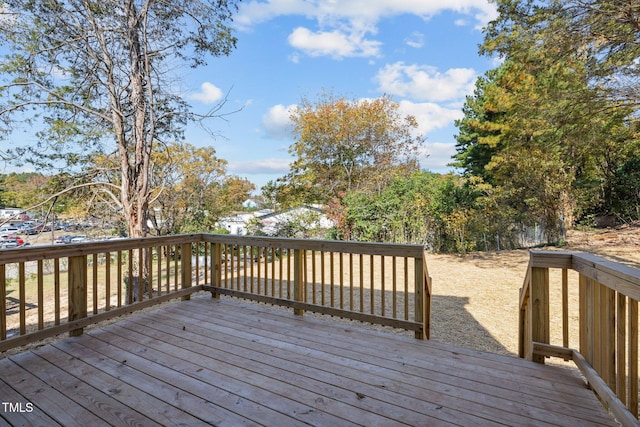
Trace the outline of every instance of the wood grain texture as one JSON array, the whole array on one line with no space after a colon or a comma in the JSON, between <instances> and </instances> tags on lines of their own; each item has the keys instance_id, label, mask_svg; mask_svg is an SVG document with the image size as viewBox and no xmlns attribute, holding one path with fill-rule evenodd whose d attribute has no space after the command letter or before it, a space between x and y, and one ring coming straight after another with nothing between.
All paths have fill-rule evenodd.
<instances>
[{"instance_id":1,"label":"wood grain texture","mask_svg":"<svg viewBox=\"0 0 640 427\"><path fill-rule=\"evenodd\" d=\"M108 325L62 341L0 360L0 392L9 398L34 403L34 424L86 425L124 424L133 425L292 425L339 426L357 425L380 426L411 425L536 425L597 426L616 425L576 371L533 363L519 358L497 355L360 327L356 324L338 323L322 318L303 316L265 306L212 298L207 293ZM0 413L0 423L22 425L25 414Z\"/></svg>"}]
</instances>

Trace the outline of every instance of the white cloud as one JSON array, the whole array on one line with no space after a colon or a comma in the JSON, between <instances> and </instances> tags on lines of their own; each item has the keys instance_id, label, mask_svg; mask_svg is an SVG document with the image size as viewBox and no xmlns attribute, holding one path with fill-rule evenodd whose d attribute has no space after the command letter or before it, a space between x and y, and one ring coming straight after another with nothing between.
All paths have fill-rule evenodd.
<instances>
[{"instance_id":1,"label":"white cloud","mask_svg":"<svg viewBox=\"0 0 640 427\"><path fill-rule=\"evenodd\" d=\"M455 143L435 142L431 142L427 141L419 159L421 168L426 169L432 172L441 173L447 173L455 168L447 165L453 161L452 156L456 154Z\"/></svg>"},{"instance_id":2,"label":"white cloud","mask_svg":"<svg viewBox=\"0 0 640 427\"><path fill-rule=\"evenodd\" d=\"M497 16L496 6L488 0L455 0L451 1L435 0L338 0L269 0L263 1L254 0L241 4L235 20L240 29L250 30L252 26L268 21L277 17L299 15L317 22L318 30L299 27L289 35L289 43L294 47L312 56L328 55L334 58L380 56L380 42L366 37L377 32L377 24L383 19L406 14L415 15L427 20L444 11L453 11L463 15L475 23L475 28L480 29ZM422 45L421 39L413 36L406 42L414 48ZM456 25L467 20L456 18Z\"/></svg>"},{"instance_id":3,"label":"white cloud","mask_svg":"<svg viewBox=\"0 0 640 427\"><path fill-rule=\"evenodd\" d=\"M220 101L223 97L223 92L217 87L213 84L209 82L203 82L200 88L200 92L192 94L189 98L207 104L211 104Z\"/></svg>"},{"instance_id":4,"label":"white cloud","mask_svg":"<svg viewBox=\"0 0 640 427\"><path fill-rule=\"evenodd\" d=\"M278 16L289 15L302 15L312 19L316 19L321 25L326 25L336 21L346 21L365 20L373 25L383 18L407 14L412 14L427 19L437 14L448 10L471 16L475 19L478 29L497 16L496 5L486 0L454 0L450 1L436 0L363 0L318 1L302 0L271 0L263 1L253 0L240 5L239 12L234 21L242 28L246 29L252 26L272 19Z\"/></svg>"},{"instance_id":5,"label":"white cloud","mask_svg":"<svg viewBox=\"0 0 640 427\"><path fill-rule=\"evenodd\" d=\"M303 51L312 57L323 56L330 56L335 58L354 57L362 57L379 56L379 50L381 43L376 41L365 39L365 32L359 31L354 31L346 33L338 29L330 31L323 31L313 32L306 28L302 27L298 27L289 35L288 40L290 45L295 48Z\"/></svg>"},{"instance_id":6,"label":"white cloud","mask_svg":"<svg viewBox=\"0 0 640 427\"><path fill-rule=\"evenodd\" d=\"M415 65L406 65L402 62L387 65L379 71L375 78L379 85L378 90L390 94L414 99L434 102L455 101L462 99L467 95L473 93L475 83L477 76L475 70L467 68L455 68L447 70L443 73L439 71L435 67Z\"/></svg>"},{"instance_id":7,"label":"white cloud","mask_svg":"<svg viewBox=\"0 0 640 427\"><path fill-rule=\"evenodd\" d=\"M424 34L423 34L419 32L413 32L410 37L405 40L406 44L411 47L416 48L420 48L424 46Z\"/></svg>"},{"instance_id":8,"label":"white cloud","mask_svg":"<svg viewBox=\"0 0 640 427\"><path fill-rule=\"evenodd\" d=\"M283 175L289 172L290 164L292 160L291 158L273 158L267 159L241 161L229 161L228 168L232 173L242 175L246 174L250 175L261 174L274 174Z\"/></svg>"},{"instance_id":9,"label":"white cloud","mask_svg":"<svg viewBox=\"0 0 640 427\"><path fill-rule=\"evenodd\" d=\"M446 108L434 103L415 103L407 100L399 101L399 112L403 115L411 115L415 117L418 123L417 133L424 135L434 130L444 128L453 124L454 120L462 118L463 114L460 108Z\"/></svg>"},{"instance_id":10,"label":"white cloud","mask_svg":"<svg viewBox=\"0 0 640 427\"><path fill-rule=\"evenodd\" d=\"M262 117L262 125L268 137L279 139L291 138L292 134L292 124L290 118L291 114L298 106L294 104L286 106L279 104L270 108L266 114Z\"/></svg>"}]
</instances>

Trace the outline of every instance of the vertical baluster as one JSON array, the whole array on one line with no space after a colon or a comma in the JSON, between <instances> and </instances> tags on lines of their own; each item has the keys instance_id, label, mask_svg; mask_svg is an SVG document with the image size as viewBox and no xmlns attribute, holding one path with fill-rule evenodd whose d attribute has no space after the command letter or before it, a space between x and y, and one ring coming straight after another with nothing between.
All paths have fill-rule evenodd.
<instances>
[{"instance_id":1,"label":"vertical baluster","mask_svg":"<svg viewBox=\"0 0 640 427\"><path fill-rule=\"evenodd\" d=\"M54 324L59 326L60 322L60 311L61 309L60 304L60 262L59 258L55 258L54 261L54 307L55 315Z\"/></svg>"},{"instance_id":2,"label":"vertical baluster","mask_svg":"<svg viewBox=\"0 0 640 427\"><path fill-rule=\"evenodd\" d=\"M92 287L93 295L92 293L93 307L93 314L97 314L98 310L98 254L92 254Z\"/></svg>"},{"instance_id":3,"label":"vertical baluster","mask_svg":"<svg viewBox=\"0 0 640 427\"><path fill-rule=\"evenodd\" d=\"M171 245L166 245L168 246L164 246L165 256L165 261L166 281L165 285L166 293L170 293L171 277Z\"/></svg>"},{"instance_id":4,"label":"vertical baluster","mask_svg":"<svg viewBox=\"0 0 640 427\"><path fill-rule=\"evenodd\" d=\"M629 388L628 386L629 401L628 408L635 417L638 417L638 301L634 300L630 298L628 306L628 316L629 320L628 324L629 332L628 354L629 372Z\"/></svg>"},{"instance_id":5,"label":"vertical baluster","mask_svg":"<svg viewBox=\"0 0 640 427\"><path fill-rule=\"evenodd\" d=\"M404 257L404 319L409 321L409 279L408 274L409 268L408 261L408 257Z\"/></svg>"},{"instance_id":6,"label":"vertical baluster","mask_svg":"<svg viewBox=\"0 0 640 427\"><path fill-rule=\"evenodd\" d=\"M254 270L255 258L254 254L255 248L254 246L251 246L251 253L250 274L251 278L250 285L250 293L254 294Z\"/></svg>"},{"instance_id":7,"label":"vertical baluster","mask_svg":"<svg viewBox=\"0 0 640 427\"><path fill-rule=\"evenodd\" d=\"M353 255L351 252L349 255L349 303L350 311L354 311L354 274Z\"/></svg>"},{"instance_id":8,"label":"vertical baluster","mask_svg":"<svg viewBox=\"0 0 640 427\"><path fill-rule=\"evenodd\" d=\"M380 303L381 309L381 316L385 316L386 314L385 309L386 311L386 301L385 278L385 258L386 257L382 256L380 257L381 261L381 305Z\"/></svg>"},{"instance_id":9,"label":"vertical baluster","mask_svg":"<svg viewBox=\"0 0 640 427\"><path fill-rule=\"evenodd\" d=\"M316 251L312 249L311 254L311 293L312 295L311 299L313 305L317 304L316 289Z\"/></svg>"},{"instance_id":10,"label":"vertical baluster","mask_svg":"<svg viewBox=\"0 0 640 427\"><path fill-rule=\"evenodd\" d=\"M303 272L304 264L303 259L305 255L305 251L297 249L294 252L294 300L298 302L303 302ZM304 310L300 309L294 309L294 314L300 316L304 314Z\"/></svg>"},{"instance_id":11,"label":"vertical baluster","mask_svg":"<svg viewBox=\"0 0 640 427\"><path fill-rule=\"evenodd\" d=\"M181 247L182 260L181 265L181 277L182 289L188 289L193 285L192 280L193 274L191 260L192 249L192 245L189 241L189 243L183 243ZM190 294L184 296L181 298L183 301L190 300Z\"/></svg>"},{"instance_id":12,"label":"vertical baluster","mask_svg":"<svg viewBox=\"0 0 640 427\"><path fill-rule=\"evenodd\" d=\"M44 329L44 275L43 260L37 260L37 271L38 269L37 277L37 289L38 311L38 330Z\"/></svg>"},{"instance_id":13,"label":"vertical baluster","mask_svg":"<svg viewBox=\"0 0 640 427\"><path fill-rule=\"evenodd\" d=\"M247 247L245 244L243 247L243 256L244 260L243 265L243 276L244 274L243 283L244 284L243 289L246 293L248 289L248 274L247 264L248 260L247 251ZM249 257L250 259L250 254Z\"/></svg>"},{"instance_id":14,"label":"vertical baluster","mask_svg":"<svg viewBox=\"0 0 640 427\"><path fill-rule=\"evenodd\" d=\"M140 247L137 252L138 252L137 256L138 266L138 272L137 270L138 278L138 292L137 301L143 301L144 297L145 283L147 279L144 275L144 265L148 257L144 257L144 249Z\"/></svg>"},{"instance_id":15,"label":"vertical baluster","mask_svg":"<svg viewBox=\"0 0 640 427\"><path fill-rule=\"evenodd\" d=\"M623 293L618 293L617 297L616 316L618 320L616 334L617 332L617 354L616 352L617 360L616 393L621 402L625 403L627 400L627 389L626 385L627 377L626 362L627 350L626 346L627 324L627 310L626 297Z\"/></svg>"},{"instance_id":16,"label":"vertical baluster","mask_svg":"<svg viewBox=\"0 0 640 427\"><path fill-rule=\"evenodd\" d=\"M276 296L276 248L272 247L271 250L271 296L274 297Z\"/></svg>"},{"instance_id":17,"label":"vertical baluster","mask_svg":"<svg viewBox=\"0 0 640 427\"><path fill-rule=\"evenodd\" d=\"M365 300L364 293L364 257L362 253L360 253L359 256L359 264L358 268L359 272L359 296L360 312L363 313L364 311L364 298Z\"/></svg>"},{"instance_id":18,"label":"vertical baluster","mask_svg":"<svg viewBox=\"0 0 640 427\"><path fill-rule=\"evenodd\" d=\"M330 258L330 306L334 308L335 294L335 285L334 258L334 252L329 252Z\"/></svg>"},{"instance_id":19,"label":"vertical baluster","mask_svg":"<svg viewBox=\"0 0 640 427\"><path fill-rule=\"evenodd\" d=\"M26 306L25 271L25 263L20 261L19 266L19 301L20 299L19 308L20 334L23 335L26 333Z\"/></svg>"},{"instance_id":20,"label":"vertical baluster","mask_svg":"<svg viewBox=\"0 0 640 427\"><path fill-rule=\"evenodd\" d=\"M278 279L279 277L278 284L278 298L282 298L282 292L284 281L282 275L282 264L284 261L284 248L280 248L280 250L278 258Z\"/></svg>"},{"instance_id":21,"label":"vertical baluster","mask_svg":"<svg viewBox=\"0 0 640 427\"><path fill-rule=\"evenodd\" d=\"M568 303L568 271L565 267L562 271L562 319L563 347L568 348L569 346L569 326Z\"/></svg>"},{"instance_id":22,"label":"vertical baluster","mask_svg":"<svg viewBox=\"0 0 640 427\"><path fill-rule=\"evenodd\" d=\"M111 253L106 251L105 256L105 311L109 311L111 308Z\"/></svg>"},{"instance_id":23,"label":"vertical baluster","mask_svg":"<svg viewBox=\"0 0 640 427\"><path fill-rule=\"evenodd\" d=\"M128 281L129 285L127 287L127 301L126 299L127 304L131 304L133 300L133 252L130 248L130 250L128 250Z\"/></svg>"},{"instance_id":24,"label":"vertical baluster","mask_svg":"<svg viewBox=\"0 0 640 427\"><path fill-rule=\"evenodd\" d=\"M292 254L291 249L288 249L287 252L287 293L286 298L290 300L292 295L291 290L292 281L291 272L291 268Z\"/></svg>"},{"instance_id":25,"label":"vertical baluster","mask_svg":"<svg viewBox=\"0 0 640 427\"><path fill-rule=\"evenodd\" d=\"M326 253L323 251L320 252L321 268L321 306L325 306L326 301L325 292L325 257Z\"/></svg>"},{"instance_id":26,"label":"vertical baluster","mask_svg":"<svg viewBox=\"0 0 640 427\"><path fill-rule=\"evenodd\" d=\"M203 242L203 247L204 251L203 255L204 263L203 270L204 268L204 284L210 285L211 281L209 280L210 274L209 265L210 267L209 259L210 247L210 243L208 242Z\"/></svg>"},{"instance_id":27,"label":"vertical baluster","mask_svg":"<svg viewBox=\"0 0 640 427\"><path fill-rule=\"evenodd\" d=\"M123 281L122 272L122 251L118 251L117 254L117 307L121 307L122 305L122 285Z\"/></svg>"},{"instance_id":28,"label":"vertical baluster","mask_svg":"<svg viewBox=\"0 0 640 427\"><path fill-rule=\"evenodd\" d=\"M178 264L179 260L182 256L182 255L177 244L173 246L172 245L174 257L174 290L176 291L178 290L179 276L179 269Z\"/></svg>"},{"instance_id":29,"label":"vertical baluster","mask_svg":"<svg viewBox=\"0 0 640 427\"><path fill-rule=\"evenodd\" d=\"M5 264L0 264L0 340L5 340L7 337L7 329L6 306L6 298L7 294L6 289L6 268Z\"/></svg>"},{"instance_id":30,"label":"vertical baluster","mask_svg":"<svg viewBox=\"0 0 640 427\"><path fill-rule=\"evenodd\" d=\"M392 259L392 317L397 319L397 280L396 276L397 272L396 261L396 256L393 256Z\"/></svg>"},{"instance_id":31,"label":"vertical baluster","mask_svg":"<svg viewBox=\"0 0 640 427\"><path fill-rule=\"evenodd\" d=\"M260 294L262 293L261 274L262 254L262 248L258 246L258 257L257 255L258 261L256 266L257 272L257 293Z\"/></svg>"},{"instance_id":32,"label":"vertical baluster","mask_svg":"<svg viewBox=\"0 0 640 427\"><path fill-rule=\"evenodd\" d=\"M162 256L162 246L156 246L156 260L157 264L156 269L156 287L158 290L158 296L162 295L162 260L164 259Z\"/></svg>"},{"instance_id":33,"label":"vertical baluster","mask_svg":"<svg viewBox=\"0 0 640 427\"><path fill-rule=\"evenodd\" d=\"M369 271L370 275L370 312L371 314L375 314L375 284L374 261L374 255L370 255Z\"/></svg>"},{"instance_id":34,"label":"vertical baluster","mask_svg":"<svg viewBox=\"0 0 640 427\"><path fill-rule=\"evenodd\" d=\"M339 259L339 293L340 309L344 309L344 258L344 254L340 252L338 253Z\"/></svg>"},{"instance_id":35,"label":"vertical baluster","mask_svg":"<svg viewBox=\"0 0 640 427\"><path fill-rule=\"evenodd\" d=\"M270 248L265 246L264 251L264 286L263 290L265 296L269 294L269 266Z\"/></svg>"}]
</instances>

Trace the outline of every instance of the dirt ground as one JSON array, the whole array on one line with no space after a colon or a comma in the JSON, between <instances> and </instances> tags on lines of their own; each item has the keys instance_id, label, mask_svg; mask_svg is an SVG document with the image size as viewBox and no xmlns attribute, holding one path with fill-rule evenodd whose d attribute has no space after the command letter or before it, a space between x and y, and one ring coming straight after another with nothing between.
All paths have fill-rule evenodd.
<instances>
[{"instance_id":1,"label":"dirt ground","mask_svg":"<svg viewBox=\"0 0 640 427\"><path fill-rule=\"evenodd\" d=\"M473 253L462 256L452 255L429 255L428 260L429 275L433 278L432 339L475 349L516 356L518 348L518 308L519 290L523 284L529 257L529 250ZM568 234L568 244L561 248L539 248L543 250L560 250L589 252L606 258L640 267L640 226L627 226L621 228L587 232L573 231ZM555 337L561 345L560 314L552 299L552 329L552 344ZM551 270L551 292L559 291L560 272ZM577 298L576 279L570 277L570 303ZM570 334L572 347L577 347L575 327L574 332ZM577 320L575 314L571 320Z\"/></svg>"}]
</instances>

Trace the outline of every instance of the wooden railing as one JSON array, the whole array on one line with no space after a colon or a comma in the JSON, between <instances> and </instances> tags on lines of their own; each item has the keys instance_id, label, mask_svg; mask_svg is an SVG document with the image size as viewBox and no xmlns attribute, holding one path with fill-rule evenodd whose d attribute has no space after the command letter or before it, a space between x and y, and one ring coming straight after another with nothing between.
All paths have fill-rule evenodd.
<instances>
[{"instance_id":1,"label":"wooden railing","mask_svg":"<svg viewBox=\"0 0 640 427\"><path fill-rule=\"evenodd\" d=\"M640 297L640 270L588 254L550 251L532 251L524 285L520 292L519 349L520 356L543 364L546 357L557 357L573 361L581 371L590 385L622 425L638 425L638 301ZM561 274L553 277L549 274L551 269L558 269Z\"/></svg>"},{"instance_id":2,"label":"wooden railing","mask_svg":"<svg viewBox=\"0 0 640 427\"><path fill-rule=\"evenodd\" d=\"M212 245L212 264L216 273L211 286L204 286L215 295L225 294L290 307L298 314L309 311L414 331L416 338L429 338L429 325L431 301L430 281L426 265L423 248L417 245L399 245L313 240L276 239L276 238L205 235L204 240Z\"/></svg>"},{"instance_id":3,"label":"wooden railing","mask_svg":"<svg viewBox=\"0 0 640 427\"><path fill-rule=\"evenodd\" d=\"M187 299L192 293L206 290L217 296L224 294L293 308L296 314L312 311L415 331L416 338L429 338L430 300L430 283L422 247L414 245L390 245L199 234L138 239L128 239L68 245L43 246L0 251L0 352L62 333L80 334L86 326L173 299Z\"/></svg>"}]
</instances>

